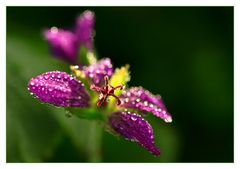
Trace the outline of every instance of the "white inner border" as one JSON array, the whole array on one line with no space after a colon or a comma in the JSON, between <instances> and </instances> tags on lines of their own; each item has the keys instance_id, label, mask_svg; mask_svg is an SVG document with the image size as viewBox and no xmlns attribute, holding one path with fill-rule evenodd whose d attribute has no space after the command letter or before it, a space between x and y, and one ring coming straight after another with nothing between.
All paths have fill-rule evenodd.
<instances>
[{"instance_id":1,"label":"white inner border","mask_svg":"<svg viewBox=\"0 0 240 169\"><path fill-rule=\"evenodd\" d=\"M208 168L216 168L220 169L225 168L240 168L239 164L240 138L239 139L240 131L239 123L240 117L240 92L239 88L240 84L240 39L240 17L239 19L240 11L240 0L169 0L96 0L50 0L41 0L37 1L29 0L6 0L2 2L3 0L0 3L0 65L0 79L5 81L1 84L0 91L1 96L0 99L0 106L1 110L0 115L0 163L0 167L4 169L16 168L21 169L27 169L40 168L50 169L54 168L63 169L67 167L71 167L71 169L87 168L97 168L112 169L113 167L118 169L123 168L136 167L139 169L148 167L157 169L162 168L179 168L188 169ZM112 164L106 163L95 164L87 163L57 163L35 163L31 164L23 163L22 164L16 163L6 163L6 80L6 11L6 6L234 6L234 144L234 163L161 163L113 163Z\"/></svg>"}]
</instances>

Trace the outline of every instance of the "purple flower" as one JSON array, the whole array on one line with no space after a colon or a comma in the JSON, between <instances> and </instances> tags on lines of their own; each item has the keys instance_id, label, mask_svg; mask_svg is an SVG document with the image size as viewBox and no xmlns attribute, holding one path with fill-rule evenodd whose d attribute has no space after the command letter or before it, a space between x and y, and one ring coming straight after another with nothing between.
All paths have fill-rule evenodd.
<instances>
[{"instance_id":1,"label":"purple flower","mask_svg":"<svg viewBox=\"0 0 240 169\"><path fill-rule=\"evenodd\" d=\"M50 49L54 56L55 56L71 64L76 64L77 62L77 58L79 47L79 43L76 36L71 32L56 28L57 27L53 27L50 29L45 31L44 34L45 38L48 42Z\"/></svg>"},{"instance_id":2,"label":"purple flower","mask_svg":"<svg viewBox=\"0 0 240 169\"><path fill-rule=\"evenodd\" d=\"M88 107L89 105L89 96L86 91L84 87L83 83L82 83L73 77L64 72L54 71L52 72L48 72L31 79L29 82L28 86L28 90L33 94L42 102L51 104L56 106L65 107Z\"/></svg>"},{"instance_id":3,"label":"purple flower","mask_svg":"<svg viewBox=\"0 0 240 169\"><path fill-rule=\"evenodd\" d=\"M128 112L117 112L112 114L109 118L109 122L113 129L122 136L127 139L136 142L143 147L153 154L157 156L160 155L160 151L154 144L154 139L153 130L150 124L139 115Z\"/></svg>"},{"instance_id":4,"label":"purple flower","mask_svg":"<svg viewBox=\"0 0 240 169\"><path fill-rule=\"evenodd\" d=\"M84 45L88 50L93 50L93 37L95 22L95 17L94 13L88 10L86 11L78 17L76 27L76 34L78 38L80 43Z\"/></svg>"},{"instance_id":5,"label":"purple flower","mask_svg":"<svg viewBox=\"0 0 240 169\"><path fill-rule=\"evenodd\" d=\"M166 122L172 122L172 118L170 114L167 111L166 106L165 106L161 97L162 96L155 96L148 91L144 89L141 87L133 87L123 92L125 93L123 93L120 97L120 98L122 101L122 102L121 106L127 108L135 109L141 112L146 113L144 112L149 112L158 117L162 119Z\"/></svg>"},{"instance_id":6,"label":"purple flower","mask_svg":"<svg viewBox=\"0 0 240 169\"><path fill-rule=\"evenodd\" d=\"M172 122L172 118L167 109L160 95L154 95L148 91L141 87L133 87L123 91L125 85L130 79L130 77L127 66L115 70L114 75L111 61L108 57L97 61L93 52L93 39L95 20L94 12L86 11L77 19L76 27L74 32L67 31L62 29L58 29L54 27L44 32L45 38L48 42L53 55L75 65L71 65L70 68L75 78L64 72L55 71L48 72L31 79L28 84L28 91L42 102L50 104L55 106L64 107L71 113L76 115L81 118L93 119L102 121L107 129L114 134L120 135L126 139L136 142L150 152L156 156L160 156L160 150L155 146L154 141L153 129L150 124L138 114L143 114L150 113L157 117L162 119L166 122ZM84 46L90 52L85 56L91 64L87 66L77 64L79 47ZM78 111L78 108L86 108L83 110ZM108 99L112 97L116 99Z\"/></svg>"},{"instance_id":7,"label":"purple flower","mask_svg":"<svg viewBox=\"0 0 240 169\"><path fill-rule=\"evenodd\" d=\"M105 58L103 59L102 59L96 63L89 66L88 67L84 66L83 69L84 74L91 79L95 85L99 86L104 84L104 77L107 76L110 78L112 76L113 72L111 60L109 58Z\"/></svg>"},{"instance_id":8,"label":"purple flower","mask_svg":"<svg viewBox=\"0 0 240 169\"><path fill-rule=\"evenodd\" d=\"M119 85L115 87L111 86L108 81L108 76L105 76L104 81L105 79L105 85L100 88L94 85L91 85L91 89L95 91L100 93L98 104L96 105L101 106L107 99L110 96L114 97L117 101L117 105L120 105L120 107L135 109L141 112L150 112L159 117L165 120L165 122L171 122L172 120L171 115L166 112L166 108L162 101L160 96L154 96L149 92L140 87L134 87L127 90L119 97L114 94L114 91L119 88L121 90L123 89L123 85ZM155 147L154 142L154 138L152 128L150 124L146 121L139 115L128 112L128 113L122 111L120 112L112 113L109 117L109 125L113 128L115 132L127 139L137 142L146 149L153 154L157 156L160 155L159 149ZM162 111L159 109L163 109Z\"/></svg>"},{"instance_id":9,"label":"purple flower","mask_svg":"<svg viewBox=\"0 0 240 169\"><path fill-rule=\"evenodd\" d=\"M156 116L165 120L165 122L172 122L172 117L168 112L160 96L155 96L141 87L133 87L125 91L119 96L114 93L117 89L123 90L124 86L123 83L113 87L109 82L109 79L112 75L112 65L109 58L105 58L94 64L87 67L82 67L80 71L78 67L75 68L84 74L83 78L91 78L93 83L87 84L91 90L96 91L99 95L99 99L97 102L97 107L107 106L108 97L113 97L117 100L117 104L112 108L104 109L111 112L104 113L106 112L100 113L106 119L105 123L112 128L114 132L129 140L136 142L150 152L156 156L160 155L160 150L155 146L154 141L153 130L150 124L139 115L135 113L151 113ZM28 85L29 91L35 95L41 102L48 103L56 106L67 107L87 107L91 108L89 102L96 99L91 93L91 98L86 91L85 86L78 80L64 72L58 72L48 72L31 79ZM126 108L130 109L131 112L126 112ZM85 83L90 83L87 79ZM96 107L92 107L97 111Z\"/></svg>"},{"instance_id":10,"label":"purple flower","mask_svg":"<svg viewBox=\"0 0 240 169\"><path fill-rule=\"evenodd\" d=\"M94 13L90 11L85 11L82 15L81 14L77 20L77 22L76 27L74 32L69 31L61 29L54 27L45 31L44 32L44 36L48 43L50 47L50 49L53 55L71 64L77 64L78 57L78 53L80 48L80 46L84 46L86 48L90 51L94 50L93 49L93 35L95 20Z\"/></svg>"}]
</instances>

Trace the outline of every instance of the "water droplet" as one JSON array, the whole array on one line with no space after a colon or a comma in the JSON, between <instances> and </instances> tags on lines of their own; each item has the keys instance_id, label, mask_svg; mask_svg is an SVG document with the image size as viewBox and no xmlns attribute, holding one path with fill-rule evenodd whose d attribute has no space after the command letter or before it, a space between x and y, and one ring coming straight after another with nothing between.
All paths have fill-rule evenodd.
<instances>
[{"instance_id":1,"label":"water droplet","mask_svg":"<svg viewBox=\"0 0 240 169\"><path fill-rule=\"evenodd\" d=\"M80 66L76 65L75 64L74 69L79 69L79 67Z\"/></svg>"},{"instance_id":2,"label":"water droplet","mask_svg":"<svg viewBox=\"0 0 240 169\"><path fill-rule=\"evenodd\" d=\"M103 98L103 94L102 93L99 95L99 99L102 99Z\"/></svg>"},{"instance_id":3,"label":"water droplet","mask_svg":"<svg viewBox=\"0 0 240 169\"><path fill-rule=\"evenodd\" d=\"M131 117L131 120L136 121L138 119L135 117Z\"/></svg>"},{"instance_id":4,"label":"water droplet","mask_svg":"<svg viewBox=\"0 0 240 169\"><path fill-rule=\"evenodd\" d=\"M58 28L56 27L52 27L50 31L52 31L50 32L55 34L58 33Z\"/></svg>"},{"instance_id":5,"label":"water droplet","mask_svg":"<svg viewBox=\"0 0 240 169\"><path fill-rule=\"evenodd\" d=\"M68 118L72 117L72 113L69 111L65 111L65 116Z\"/></svg>"},{"instance_id":6,"label":"water droplet","mask_svg":"<svg viewBox=\"0 0 240 169\"><path fill-rule=\"evenodd\" d=\"M144 105L147 106L148 106L148 102L146 101L144 101Z\"/></svg>"},{"instance_id":7,"label":"water droplet","mask_svg":"<svg viewBox=\"0 0 240 169\"><path fill-rule=\"evenodd\" d=\"M45 80L48 80L50 78L48 77L50 76L46 75L44 76Z\"/></svg>"},{"instance_id":8,"label":"water droplet","mask_svg":"<svg viewBox=\"0 0 240 169\"><path fill-rule=\"evenodd\" d=\"M169 118L164 119L165 122L170 123L172 122L172 118L171 117L167 117Z\"/></svg>"}]
</instances>

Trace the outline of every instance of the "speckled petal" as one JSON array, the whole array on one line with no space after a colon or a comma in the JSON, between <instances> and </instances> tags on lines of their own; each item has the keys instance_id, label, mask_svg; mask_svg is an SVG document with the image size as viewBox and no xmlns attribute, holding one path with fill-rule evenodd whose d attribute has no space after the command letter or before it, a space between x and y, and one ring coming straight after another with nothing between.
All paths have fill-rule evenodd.
<instances>
[{"instance_id":1,"label":"speckled petal","mask_svg":"<svg viewBox=\"0 0 240 169\"><path fill-rule=\"evenodd\" d=\"M162 119L166 122L172 122L172 118L170 114L168 113L161 96L155 96L148 91L144 89L141 87L133 87L129 89L123 92L123 93L120 97L121 101L122 99L122 104L121 106L126 108L137 109L138 111L145 112L149 112L158 117Z\"/></svg>"},{"instance_id":2,"label":"speckled petal","mask_svg":"<svg viewBox=\"0 0 240 169\"><path fill-rule=\"evenodd\" d=\"M136 142L153 154L157 156L160 155L160 151L154 144L154 139L153 130L150 124L139 115L128 112L115 112L117 113L112 113L110 117L109 118L109 122L113 129L122 136L127 139Z\"/></svg>"},{"instance_id":3,"label":"speckled petal","mask_svg":"<svg viewBox=\"0 0 240 169\"><path fill-rule=\"evenodd\" d=\"M88 10L87 10L84 12L78 17L76 27L76 35L77 35L80 42L82 44L89 50L92 50L93 48L93 34L95 22L95 16L93 12Z\"/></svg>"},{"instance_id":4,"label":"speckled petal","mask_svg":"<svg viewBox=\"0 0 240 169\"><path fill-rule=\"evenodd\" d=\"M59 29L55 27L52 27L51 29L44 31L44 36L47 41L54 56L55 56L71 64L76 64L77 60L78 51L79 47L79 43L76 36L72 32Z\"/></svg>"},{"instance_id":5,"label":"speckled petal","mask_svg":"<svg viewBox=\"0 0 240 169\"><path fill-rule=\"evenodd\" d=\"M51 104L56 106L65 107L88 107L89 103L89 96L84 87L83 83L72 77L66 73L64 72L54 71L52 72L48 72L31 79L29 82L28 86L28 90L33 94L42 102Z\"/></svg>"},{"instance_id":6,"label":"speckled petal","mask_svg":"<svg viewBox=\"0 0 240 169\"><path fill-rule=\"evenodd\" d=\"M91 65L87 67L83 67L83 71L87 77L91 78L94 84L98 86L101 86L104 82L104 77L107 76L110 78L112 76L113 72L111 60L109 58L106 58L102 59L96 63Z\"/></svg>"}]
</instances>

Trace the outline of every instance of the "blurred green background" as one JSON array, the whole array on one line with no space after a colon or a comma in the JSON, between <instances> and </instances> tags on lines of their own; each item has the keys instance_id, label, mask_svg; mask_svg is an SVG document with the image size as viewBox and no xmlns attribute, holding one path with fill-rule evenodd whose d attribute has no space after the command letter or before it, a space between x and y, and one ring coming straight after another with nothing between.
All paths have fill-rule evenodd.
<instances>
[{"instance_id":1,"label":"blurred green background","mask_svg":"<svg viewBox=\"0 0 240 169\"><path fill-rule=\"evenodd\" d=\"M93 154L98 154L102 162L233 162L233 7L85 7L7 7L7 162L85 162L94 161L92 158ZM115 67L119 67L129 62L131 73L131 86L142 86L155 94L161 94L173 118L173 122L168 124L150 115L145 117L153 126L157 146L160 147L162 153L160 157L155 157L136 144L122 139L117 139L104 131L99 126L97 135L102 141L92 141L94 136L89 134L96 127L92 122L75 118L66 118L63 109L51 107L41 103L31 97L27 90L27 83L30 78L48 71L57 70L69 72L68 65L50 56L47 45L42 36L42 29L54 26L70 29L74 26L75 18L86 9L94 10L96 17L96 27L95 46L100 58L105 57L110 57Z\"/></svg>"}]
</instances>

